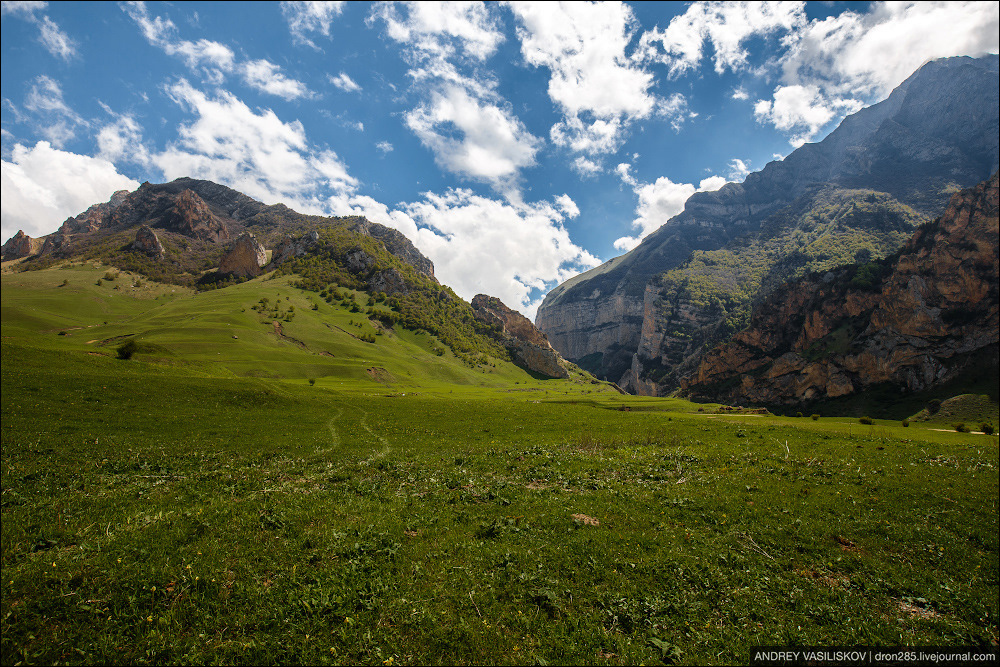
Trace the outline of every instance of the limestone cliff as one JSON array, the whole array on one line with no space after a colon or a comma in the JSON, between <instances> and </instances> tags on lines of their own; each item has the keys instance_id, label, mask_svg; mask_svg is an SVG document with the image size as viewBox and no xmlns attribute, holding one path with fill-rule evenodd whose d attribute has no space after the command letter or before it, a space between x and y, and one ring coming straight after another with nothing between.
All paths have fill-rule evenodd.
<instances>
[{"instance_id":1,"label":"limestone cliff","mask_svg":"<svg viewBox=\"0 0 1000 667\"><path fill-rule=\"evenodd\" d=\"M632 251L550 290L538 312L535 322L561 354L605 379L618 380L633 369L633 356L639 351L647 286L653 278L682 264L696 251L710 252L740 242L785 208L817 188L828 186L881 192L925 216L938 214L955 188L972 186L996 171L1000 152L998 57L993 55L977 59L962 57L932 61L913 74L885 100L848 117L821 142L800 147L783 160L769 163L759 172L750 174L742 184L730 183L715 192L695 193L685 204L685 211L667 221ZM680 352L670 351L667 358L683 356Z\"/></svg>"},{"instance_id":2,"label":"limestone cliff","mask_svg":"<svg viewBox=\"0 0 1000 667\"><path fill-rule=\"evenodd\" d=\"M849 395L874 385L895 385L902 391L919 391L954 378L978 351L996 349L1000 338L1000 299L998 293L1000 238L998 231L998 175L988 181L953 196L944 215L919 229L896 256L882 261L850 266L805 278L773 293L755 312L749 328L707 354L685 388L694 396L734 402L790 404Z\"/></svg>"},{"instance_id":3,"label":"limestone cliff","mask_svg":"<svg viewBox=\"0 0 1000 667\"><path fill-rule=\"evenodd\" d=\"M498 298L480 294L473 298L471 303L475 317L481 321L494 327L498 332L505 346L511 354L515 363L529 370L553 378L569 378L569 373L565 367L562 359L549 343L545 335L536 328L527 318L503 304Z\"/></svg>"},{"instance_id":4,"label":"limestone cliff","mask_svg":"<svg viewBox=\"0 0 1000 667\"><path fill-rule=\"evenodd\" d=\"M243 232L237 239L221 260L218 273L222 275L233 276L241 278L252 278L260 275L262 266L266 263L266 251L253 234L248 232Z\"/></svg>"}]
</instances>

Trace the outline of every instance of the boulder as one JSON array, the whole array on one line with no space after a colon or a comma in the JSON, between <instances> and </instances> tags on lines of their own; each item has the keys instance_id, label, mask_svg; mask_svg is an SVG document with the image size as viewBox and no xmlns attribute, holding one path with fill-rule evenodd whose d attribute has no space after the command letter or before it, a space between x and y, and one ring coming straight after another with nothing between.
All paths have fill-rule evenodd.
<instances>
[{"instance_id":1,"label":"boulder","mask_svg":"<svg viewBox=\"0 0 1000 667\"><path fill-rule=\"evenodd\" d=\"M157 236L153 230L147 225L141 225L137 231L135 241L131 244L130 248L143 253L151 257L158 259L162 258L164 254L164 249Z\"/></svg>"},{"instance_id":2,"label":"boulder","mask_svg":"<svg viewBox=\"0 0 1000 667\"><path fill-rule=\"evenodd\" d=\"M244 232L237 239L229 250L223 257L217 273L236 277L251 278L260 275L262 266L266 263L266 251L251 232Z\"/></svg>"}]
</instances>

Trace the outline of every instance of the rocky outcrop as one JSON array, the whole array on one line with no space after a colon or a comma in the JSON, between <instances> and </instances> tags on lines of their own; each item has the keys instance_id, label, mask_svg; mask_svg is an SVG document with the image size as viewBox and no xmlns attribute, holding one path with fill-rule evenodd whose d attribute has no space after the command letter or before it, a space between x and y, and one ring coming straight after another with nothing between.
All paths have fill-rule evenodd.
<instances>
[{"instance_id":1,"label":"rocky outcrop","mask_svg":"<svg viewBox=\"0 0 1000 667\"><path fill-rule=\"evenodd\" d=\"M269 266L276 267L291 259L307 255L308 250L318 242L319 238L318 232L312 231L298 238L294 238L290 235L286 234L276 246L273 251L271 261Z\"/></svg>"},{"instance_id":2,"label":"rocky outcrop","mask_svg":"<svg viewBox=\"0 0 1000 667\"><path fill-rule=\"evenodd\" d=\"M230 239L230 233L223 219L213 214L206 202L190 189L182 191L176 198L173 208L168 214L163 225L186 236L217 243Z\"/></svg>"},{"instance_id":3,"label":"rocky outcrop","mask_svg":"<svg viewBox=\"0 0 1000 667\"><path fill-rule=\"evenodd\" d=\"M1000 299L998 295L1000 236L998 224L998 175L988 181L953 196L944 215L918 230L895 258L849 267L814 275L778 290L755 311L749 328L706 355L685 388L694 396L734 402L790 404L849 395L874 385L894 384L904 391L919 391L954 378L980 350L995 350L1000 340Z\"/></svg>"},{"instance_id":4,"label":"rocky outcrop","mask_svg":"<svg viewBox=\"0 0 1000 667\"><path fill-rule=\"evenodd\" d=\"M141 225L136 233L135 241L130 245L131 249L141 252L155 259L161 259L164 254L164 249L157 236L153 230L146 225Z\"/></svg>"},{"instance_id":5,"label":"rocky outcrop","mask_svg":"<svg viewBox=\"0 0 1000 667\"><path fill-rule=\"evenodd\" d=\"M349 227L349 231L378 239L390 253L406 262L428 277L435 278L433 263L420 252L401 232L379 224L370 222L366 218L361 218Z\"/></svg>"},{"instance_id":6,"label":"rocky outcrop","mask_svg":"<svg viewBox=\"0 0 1000 667\"><path fill-rule=\"evenodd\" d=\"M222 275L227 275L242 278L252 278L260 275L262 266L266 263L266 251L253 234L245 231L237 239L221 260L218 273Z\"/></svg>"},{"instance_id":7,"label":"rocky outcrop","mask_svg":"<svg viewBox=\"0 0 1000 667\"><path fill-rule=\"evenodd\" d=\"M3 261L18 259L29 256L32 252L32 238L24 233L23 230L19 230L14 236L9 239L3 244L1 257Z\"/></svg>"},{"instance_id":8,"label":"rocky outcrop","mask_svg":"<svg viewBox=\"0 0 1000 667\"><path fill-rule=\"evenodd\" d=\"M684 211L669 220L628 253L576 277L549 292L538 311L536 323L562 355L605 379L617 380L633 368L632 357L639 350L646 287L652 279L687 260L695 250L716 250L759 230L764 221L811 190L826 184L844 188L865 188L884 193L928 216L938 214L957 185L966 188L989 177L997 168L1000 149L997 109L1000 99L997 75L1000 59L993 55L982 58L950 58L929 62L900 85L886 100L849 116L824 141L800 147L783 160L769 163L761 171L750 174L742 184L730 183L715 192L696 193L686 201Z\"/></svg>"},{"instance_id":9,"label":"rocky outcrop","mask_svg":"<svg viewBox=\"0 0 1000 667\"><path fill-rule=\"evenodd\" d=\"M493 327L499 334L503 343L517 364L531 371L553 378L568 378L569 374L562 359L549 343L546 336L540 331L525 317L519 313L510 309L497 298L481 294L474 297L471 303L476 318Z\"/></svg>"}]
</instances>

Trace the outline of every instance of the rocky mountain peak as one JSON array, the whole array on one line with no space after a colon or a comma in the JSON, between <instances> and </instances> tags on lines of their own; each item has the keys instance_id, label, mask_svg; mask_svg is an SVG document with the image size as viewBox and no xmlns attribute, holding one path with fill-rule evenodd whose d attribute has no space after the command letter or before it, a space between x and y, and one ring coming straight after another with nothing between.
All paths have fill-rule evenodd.
<instances>
[{"instance_id":1,"label":"rocky mountain peak","mask_svg":"<svg viewBox=\"0 0 1000 667\"><path fill-rule=\"evenodd\" d=\"M24 233L23 230L19 230L16 234L5 242L2 247L2 252L0 256L4 262L29 256L32 252L32 238Z\"/></svg>"}]
</instances>

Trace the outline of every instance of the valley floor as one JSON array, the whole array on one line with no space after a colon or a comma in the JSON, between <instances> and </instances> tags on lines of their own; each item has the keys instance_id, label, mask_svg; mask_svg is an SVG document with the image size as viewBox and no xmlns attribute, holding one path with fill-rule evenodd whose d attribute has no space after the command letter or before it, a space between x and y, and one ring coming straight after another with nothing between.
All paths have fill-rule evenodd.
<instances>
[{"instance_id":1,"label":"valley floor","mask_svg":"<svg viewBox=\"0 0 1000 667\"><path fill-rule=\"evenodd\" d=\"M940 424L760 416L725 414L710 405L626 396L583 380L540 380L502 364L469 370L442 356L436 376L407 382L408 356L425 345L415 333L395 332L384 375L332 348L346 370L324 376L298 345L281 341L240 304L258 302L259 292L206 297L232 299L237 342L259 334L261 350L287 350L272 361L261 351L255 377L235 355L214 365L182 318L198 323L197 298L148 338L158 345L126 361L115 357L112 339L148 315L139 300L105 299L100 315L68 298L51 309L8 286L20 275L4 275L2 363L2 589L0 661L5 664L471 664L742 664L754 645L998 646L998 445L996 436L935 430ZM316 350L305 318L310 308L303 300L286 332ZM45 293L63 299L58 274ZM323 316L338 326L348 315L330 311Z\"/></svg>"}]
</instances>

